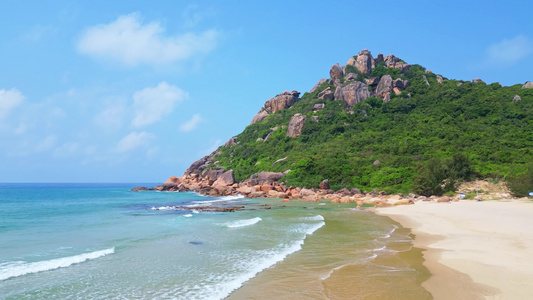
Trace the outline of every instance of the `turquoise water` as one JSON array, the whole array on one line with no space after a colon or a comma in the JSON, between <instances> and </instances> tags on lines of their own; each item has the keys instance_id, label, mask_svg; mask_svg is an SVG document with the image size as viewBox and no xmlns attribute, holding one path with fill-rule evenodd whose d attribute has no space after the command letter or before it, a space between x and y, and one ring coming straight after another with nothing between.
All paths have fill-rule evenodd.
<instances>
[{"instance_id":1,"label":"turquoise water","mask_svg":"<svg viewBox=\"0 0 533 300\"><path fill-rule=\"evenodd\" d=\"M207 197L192 193L158 192L131 192L132 184L0 184L0 299L223 299L259 273L292 255L296 255L305 245L305 240L316 232L325 228L329 211L348 208L330 204L296 202L286 205L278 199L245 199L241 197ZM364 240L359 242L361 250L353 258L363 261L374 258L385 246L396 226L364 211L365 225L370 217L382 220L371 226L372 230L366 231ZM231 213L199 212L194 207L207 206L245 206L244 210ZM272 209L265 209L264 203L272 204ZM177 211L173 206L187 206ZM321 276L330 274L325 270Z\"/></svg>"}]
</instances>

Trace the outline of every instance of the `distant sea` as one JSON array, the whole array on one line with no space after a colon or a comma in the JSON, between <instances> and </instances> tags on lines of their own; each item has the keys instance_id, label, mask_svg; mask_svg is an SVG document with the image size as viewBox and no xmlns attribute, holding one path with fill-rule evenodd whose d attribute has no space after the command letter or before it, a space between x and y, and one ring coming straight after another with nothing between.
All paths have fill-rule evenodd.
<instances>
[{"instance_id":1,"label":"distant sea","mask_svg":"<svg viewBox=\"0 0 533 300\"><path fill-rule=\"evenodd\" d=\"M420 285L429 275L421 265L422 259L420 251L411 247L412 235L389 219L364 210L356 210L353 205L296 201L285 203L278 199L245 199L241 197L208 197L190 192L130 192L131 188L138 185L152 186L156 184L5 184L0 184L0 299L276 299L340 299L346 297L353 299L385 299L389 296L398 299L427 299L431 297ZM199 206L244 206L243 210L235 212L201 212ZM178 210L175 206L187 207Z\"/></svg>"}]
</instances>

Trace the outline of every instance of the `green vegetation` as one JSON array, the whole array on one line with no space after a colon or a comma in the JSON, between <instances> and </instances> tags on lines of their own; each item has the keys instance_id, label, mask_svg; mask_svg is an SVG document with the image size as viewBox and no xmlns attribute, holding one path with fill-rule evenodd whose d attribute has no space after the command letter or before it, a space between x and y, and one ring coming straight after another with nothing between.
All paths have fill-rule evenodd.
<instances>
[{"instance_id":1,"label":"green vegetation","mask_svg":"<svg viewBox=\"0 0 533 300\"><path fill-rule=\"evenodd\" d=\"M293 107L270 115L262 121L249 126L237 137L238 145L221 148L221 152L215 160L226 169L233 169L237 180L244 180L254 173L262 171L279 171L292 170L283 179L287 185L317 187L321 180L329 179L332 189L355 188L366 190L378 189L391 193L415 191L424 195L445 193L453 190L460 181L475 178L487 178L506 179L516 195L523 195L523 191L532 188L533 167L526 168L526 163L533 161L533 89L521 89L521 84L503 88L498 84L488 84L447 80L439 84L434 73L426 73L423 67L415 64L403 74L380 63L369 76L358 73L355 68L347 67L351 72L358 74L357 80L389 74L394 78L408 79L411 85L398 96L394 95L388 103L373 97L348 108L341 100L329 101L318 99L318 93L328 86L327 81L315 93L305 93ZM292 138L286 136L287 126L292 116L299 112L307 116L301 136ZM315 112L313 108L315 103L325 103L325 109ZM521 96L521 101L512 102L515 93ZM258 140L271 134L266 141ZM318 123L312 120L312 116L318 117ZM430 84L425 84L424 75ZM276 163L277 159L286 158Z\"/></svg>"},{"instance_id":2,"label":"green vegetation","mask_svg":"<svg viewBox=\"0 0 533 300\"><path fill-rule=\"evenodd\" d=\"M508 175L506 179L508 188L512 191L513 196L520 197L525 197L529 195L529 192L533 192L533 163L529 163L525 168L524 172L516 171Z\"/></svg>"}]
</instances>

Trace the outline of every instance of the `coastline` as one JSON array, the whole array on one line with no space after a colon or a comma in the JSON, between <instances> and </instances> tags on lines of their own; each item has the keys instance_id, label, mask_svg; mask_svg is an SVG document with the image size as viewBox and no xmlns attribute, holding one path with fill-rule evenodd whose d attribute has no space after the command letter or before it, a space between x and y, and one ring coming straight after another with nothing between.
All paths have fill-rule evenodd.
<instances>
[{"instance_id":1,"label":"coastline","mask_svg":"<svg viewBox=\"0 0 533 300\"><path fill-rule=\"evenodd\" d=\"M422 285L437 299L525 299L533 296L533 268L533 258L529 252L533 247L533 232L530 227L533 216L533 202L517 200L511 201L485 201L479 202L463 200L458 202L445 203L425 202L417 202L413 205L379 208L374 211L378 214L389 217L405 227L410 228L415 236L413 243L415 247L426 249L423 254L425 260L424 264L433 275Z\"/></svg>"}]
</instances>

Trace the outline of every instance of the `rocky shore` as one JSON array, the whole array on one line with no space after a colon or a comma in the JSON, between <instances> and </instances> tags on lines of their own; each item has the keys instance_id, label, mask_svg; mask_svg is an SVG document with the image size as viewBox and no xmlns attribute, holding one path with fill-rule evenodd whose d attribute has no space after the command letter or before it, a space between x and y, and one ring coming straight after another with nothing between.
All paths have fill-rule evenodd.
<instances>
[{"instance_id":1,"label":"rocky shore","mask_svg":"<svg viewBox=\"0 0 533 300\"><path fill-rule=\"evenodd\" d=\"M388 195L384 192L375 190L368 192L357 189L349 189L344 188L336 191L331 189L328 180L324 180L320 183L319 188L311 188L287 186L279 180L290 171L280 172L262 172L254 174L244 182L235 182L233 170L224 171L220 169L210 170L201 170L202 161L209 157L209 155L192 164L182 177L171 176L164 184L152 188L142 187L133 188L132 191L146 191L150 190L163 191L177 191L182 192L193 191L201 194L215 197L222 196L242 195L247 198L279 198L286 202L293 200L314 201L329 200L333 203L356 203L358 207L367 206L385 207L390 206L413 204L417 201L445 202L458 201L459 199L446 196L436 197L438 196L427 197L410 194L406 196L400 194Z\"/></svg>"}]
</instances>

